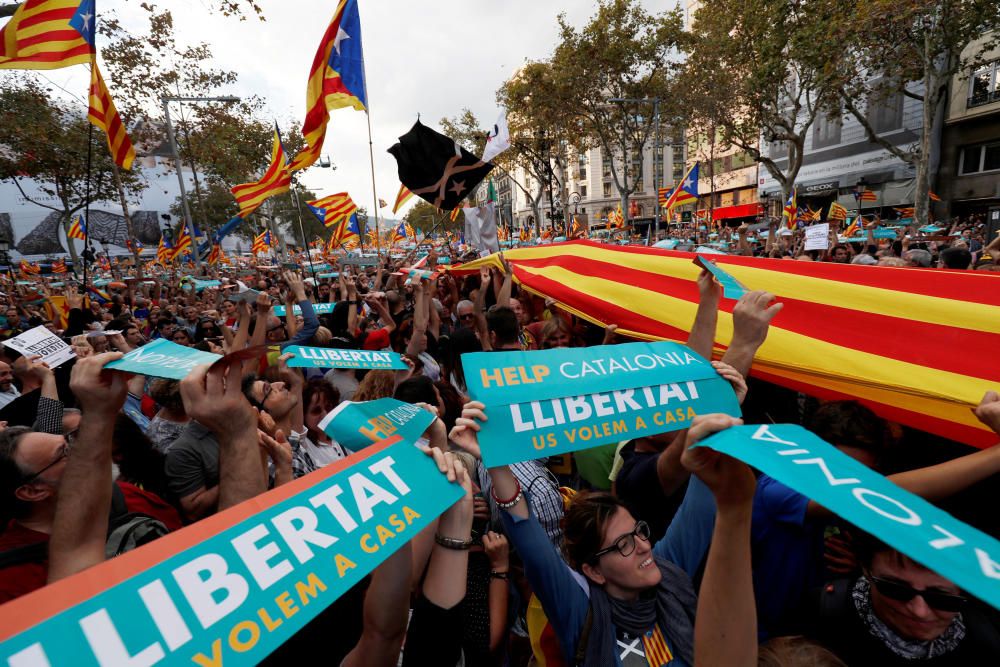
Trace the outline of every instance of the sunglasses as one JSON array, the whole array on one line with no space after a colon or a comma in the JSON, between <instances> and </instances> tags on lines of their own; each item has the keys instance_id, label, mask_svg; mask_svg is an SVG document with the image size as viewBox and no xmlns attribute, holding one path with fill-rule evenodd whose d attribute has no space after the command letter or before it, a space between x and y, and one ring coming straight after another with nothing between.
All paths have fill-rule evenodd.
<instances>
[{"instance_id":1,"label":"sunglasses","mask_svg":"<svg viewBox=\"0 0 1000 667\"><path fill-rule=\"evenodd\" d=\"M595 563L602 556L612 552L616 551L623 557L628 557L635 551L636 545L636 538L648 542L650 538L650 528L646 522L641 520L636 522L635 526L633 530L619 537L608 547L597 552L593 555L592 559Z\"/></svg>"},{"instance_id":2,"label":"sunglasses","mask_svg":"<svg viewBox=\"0 0 1000 667\"><path fill-rule=\"evenodd\" d=\"M458 317L462 320L470 319L474 319L474 314L464 314Z\"/></svg>"},{"instance_id":3,"label":"sunglasses","mask_svg":"<svg viewBox=\"0 0 1000 667\"><path fill-rule=\"evenodd\" d=\"M867 574L866 577L881 594L893 600L901 602L908 602L919 595L929 607L942 611L953 612L961 611L968 604L968 599L964 596L941 592L930 589L916 589L906 584Z\"/></svg>"},{"instance_id":4,"label":"sunglasses","mask_svg":"<svg viewBox=\"0 0 1000 667\"><path fill-rule=\"evenodd\" d=\"M46 472L68 457L70 449L75 441L76 431L72 431L64 436L64 442L59 448L56 455L52 461L36 472L22 479L21 484L29 484L33 482Z\"/></svg>"}]
</instances>

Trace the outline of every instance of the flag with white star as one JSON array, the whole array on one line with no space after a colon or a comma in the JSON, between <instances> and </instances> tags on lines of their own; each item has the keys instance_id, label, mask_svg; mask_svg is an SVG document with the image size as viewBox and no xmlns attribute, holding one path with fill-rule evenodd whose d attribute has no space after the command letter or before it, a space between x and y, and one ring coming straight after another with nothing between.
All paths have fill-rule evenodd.
<instances>
[{"instance_id":1,"label":"flag with white star","mask_svg":"<svg viewBox=\"0 0 1000 667\"><path fill-rule=\"evenodd\" d=\"M418 120L409 132L399 138L399 142L388 150L397 160L398 172L401 183L413 193L439 209L450 210L456 208L461 201L472 192L493 168L491 163L483 161L460 146L453 140L425 126Z\"/></svg>"}]
</instances>

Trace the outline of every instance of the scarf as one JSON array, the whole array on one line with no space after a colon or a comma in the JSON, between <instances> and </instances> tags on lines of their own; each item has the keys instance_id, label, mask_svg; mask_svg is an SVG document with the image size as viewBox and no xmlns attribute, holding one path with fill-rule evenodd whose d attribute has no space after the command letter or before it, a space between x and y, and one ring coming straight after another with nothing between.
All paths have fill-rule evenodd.
<instances>
[{"instance_id":1,"label":"scarf","mask_svg":"<svg viewBox=\"0 0 1000 667\"><path fill-rule=\"evenodd\" d=\"M957 614L948 628L938 637L928 642L908 639L899 636L875 615L871 604L870 583L866 578L862 577L857 580L852 592L852 596L857 613L871 635L882 642L892 652L906 659L913 660L928 660L955 650L965 635L965 626L961 614Z\"/></svg>"},{"instance_id":2,"label":"scarf","mask_svg":"<svg viewBox=\"0 0 1000 667\"><path fill-rule=\"evenodd\" d=\"M687 574L675 565L659 558L654 558L662 576L660 583L634 601L624 601L609 597L602 587L590 583L590 602L591 624L582 667L605 667L615 664L615 627L640 637L656 623L668 639L676 657L688 665L694 665L694 624L697 602L697 598Z\"/></svg>"}]
</instances>

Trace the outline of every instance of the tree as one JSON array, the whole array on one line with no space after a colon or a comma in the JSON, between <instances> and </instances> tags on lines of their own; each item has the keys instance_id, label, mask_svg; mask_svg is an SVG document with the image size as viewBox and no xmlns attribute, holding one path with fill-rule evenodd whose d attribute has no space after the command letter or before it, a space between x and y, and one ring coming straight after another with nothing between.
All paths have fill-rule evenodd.
<instances>
[{"instance_id":1,"label":"tree","mask_svg":"<svg viewBox=\"0 0 1000 667\"><path fill-rule=\"evenodd\" d=\"M986 55L1000 43L1000 5L994 0L912 0L903 4L888 0L843 0L844 11L852 18L840 22L839 37L848 48L850 67L840 91L846 109L862 125L869 139L916 170L915 220L919 226L928 222L929 193L931 177L930 158L935 128L943 113L949 85L955 75L971 71L983 63ZM875 127L869 118L869 110L879 105L901 104L904 97L920 101L922 116L920 141L908 146L895 145Z\"/></svg>"},{"instance_id":2,"label":"tree","mask_svg":"<svg viewBox=\"0 0 1000 667\"><path fill-rule=\"evenodd\" d=\"M609 100L660 100L661 124L680 116L680 109L674 107L674 74L679 68L675 61L677 50L686 40L680 9L660 14L651 14L645 11L637 0L599 0L597 12L579 31L568 24L565 15L559 15L561 39L552 57L551 90L545 90L570 118L576 131L567 141L578 149L600 146L603 154L611 159L613 181L621 199L622 211L628 211L628 196L637 190L637 178L641 178L645 147L656 129L651 104L613 103ZM638 176L630 182L630 164L635 166Z\"/></svg>"},{"instance_id":3,"label":"tree","mask_svg":"<svg viewBox=\"0 0 1000 667\"><path fill-rule=\"evenodd\" d=\"M841 43L830 28L839 17L837 1L817 0L805 3L790 3L785 0L705 0L696 13L682 91L686 107L691 111L687 133L701 145L709 144L713 155L717 144L745 151L781 184L784 201L788 199L803 161L804 147L808 132L820 114L841 115L838 95ZM714 177L714 159L709 174Z\"/></svg>"},{"instance_id":4,"label":"tree","mask_svg":"<svg viewBox=\"0 0 1000 667\"><path fill-rule=\"evenodd\" d=\"M403 221L413 227L421 236L430 234L434 231L448 230L455 231L462 228L464 224L464 213L459 213L454 222L450 218L450 212L440 210L425 201L421 200L411 207L403 217Z\"/></svg>"},{"instance_id":5,"label":"tree","mask_svg":"<svg viewBox=\"0 0 1000 667\"><path fill-rule=\"evenodd\" d=\"M59 102L30 74L18 72L5 77L5 85L0 88L0 147L0 180L11 180L26 200L36 205L59 213L63 229L68 231L73 215L87 207L88 181L90 201L118 198L119 192L114 180L113 165L103 134L98 130L91 130L83 109ZM58 204L35 200L26 194L20 181L25 178L34 179L41 190ZM144 186L135 173L122 172L121 179L125 192L133 194L140 192ZM74 243L68 242L68 248L74 264L78 261ZM88 175L88 139L90 146L91 169Z\"/></svg>"}]
</instances>

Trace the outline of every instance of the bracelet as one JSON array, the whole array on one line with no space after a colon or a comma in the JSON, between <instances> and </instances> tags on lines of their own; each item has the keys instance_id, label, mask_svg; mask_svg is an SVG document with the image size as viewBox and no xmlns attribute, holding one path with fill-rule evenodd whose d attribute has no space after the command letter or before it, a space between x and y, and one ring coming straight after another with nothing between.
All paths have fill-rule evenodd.
<instances>
[{"instance_id":1,"label":"bracelet","mask_svg":"<svg viewBox=\"0 0 1000 667\"><path fill-rule=\"evenodd\" d=\"M509 573L506 571L501 572L493 569L490 573L490 578L492 578L506 581L509 580Z\"/></svg>"},{"instance_id":2,"label":"bracelet","mask_svg":"<svg viewBox=\"0 0 1000 667\"><path fill-rule=\"evenodd\" d=\"M515 482L517 486L516 492L512 498L508 499L502 499L497 496L495 486L491 488L491 496L498 506L503 509L508 509L512 507L523 497L522 488L519 481L515 477Z\"/></svg>"},{"instance_id":3,"label":"bracelet","mask_svg":"<svg viewBox=\"0 0 1000 667\"><path fill-rule=\"evenodd\" d=\"M468 550L472 545L473 541L471 538L467 540L463 540L455 538L446 537L436 533L434 538L436 543L444 548L456 550Z\"/></svg>"}]
</instances>

